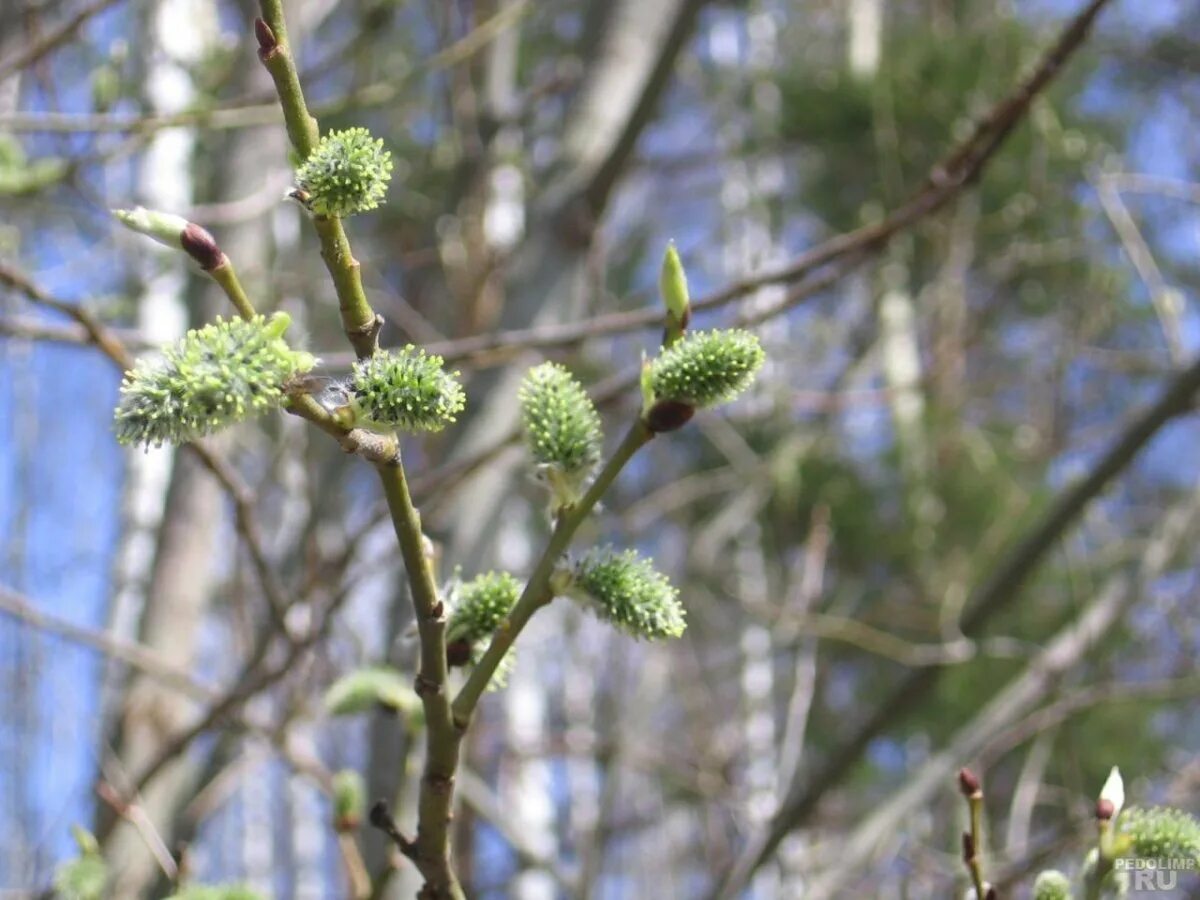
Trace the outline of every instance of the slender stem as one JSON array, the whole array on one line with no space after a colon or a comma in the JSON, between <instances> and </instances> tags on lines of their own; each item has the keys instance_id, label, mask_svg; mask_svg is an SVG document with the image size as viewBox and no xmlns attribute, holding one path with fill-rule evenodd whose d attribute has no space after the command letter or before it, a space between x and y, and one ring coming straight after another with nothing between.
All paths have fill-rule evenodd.
<instances>
[{"instance_id":1,"label":"slender stem","mask_svg":"<svg viewBox=\"0 0 1200 900\"><path fill-rule=\"evenodd\" d=\"M231 262L226 257L220 266L210 269L208 273L221 288L233 305L240 316L246 320L251 320L256 315L256 311L243 288Z\"/></svg>"},{"instance_id":2,"label":"slender stem","mask_svg":"<svg viewBox=\"0 0 1200 900\"><path fill-rule=\"evenodd\" d=\"M1086 900L1100 900L1103 894L1103 887L1107 877L1114 867L1114 856L1112 824L1111 820L1101 819L1097 821L1098 828L1097 857L1095 865L1084 880L1084 891Z\"/></svg>"},{"instance_id":3,"label":"slender stem","mask_svg":"<svg viewBox=\"0 0 1200 900\"><path fill-rule=\"evenodd\" d=\"M358 357L363 359L374 354L382 321L371 307L362 284L359 263L354 257L341 220L335 217L316 216L313 223L321 244L321 256L332 279L338 299L343 328ZM301 158L309 157L319 142L319 125L307 108L287 33L281 0L259 0L262 18L270 30L275 43L260 50L260 58L274 81L280 100L290 141Z\"/></svg>"},{"instance_id":4,"label":"slender stem","mask_svg":"<svg viewBox=\"0 0 1200 900\"><path fill-rule=\"evenodd\" d=\"M353 256L342 222L339 218L316 216L313 221L321 243L321 254L335 286L343 328L359 359L371 357L377 349L378 335L383 322L370 306L361 279L360 264Z\"/></svg>"},{"instance_id":5,"label":"slender stem","mask_svg":"<svg viewBox=\"0 0 1200 900\"><path fill-rule=\"evenodd\" d=\"M985 900L986 891L981 858L982 832L982 817L983 797L982 792L977 791L968 798L969 816L970 853L965 860L974 888L977 900Z\"/></svg>"},{"instance_id":6,"label":"slender stem","mask_svg":"<svg viewBox=\"0 0 1200 900\"><path fill-rule=\"evenodd\" d=\"M260 58L274 81L284 115L287 132L291 143L301 157L307 158L315 148L319 140L319 126L307 109L293 57L285 23L282 0L260 0L260 8L263 19L274 34L275 47L260 52Z\"/></svg>"},{"instance_id":7,"label":"slender stem","mask_svg":"<svg viewBox=\"0 0 1200 900\"><path fill-rule=\"evenodd\" d=\"M453 725L447 689L447 662L445 648L446 607L439 597L419 514L412 501L403 466L398 456L393 464L377 464L410 582L421 648L420 665L416 689L423 701L427 730L427 753L419 794L415 862L426 881L426 893L431 899L466 900L450 863L450 836L454 778L457 770L461 735Z\"/></svg>"},{"instance_id":8,"label":"slender stem","mask_svg":"<svg viewBox=\"0 0 1200 900\"><path fill-rule=\"evenodd\" d=\"M478 702L504 656L534 613L553 598L550 581L556 565L578 529L636 451L652 438L653 434L640 418L631 427L620 444L583 497L575 504L560 511L554 530L542 556L513 609L495 633L488 647L454 700L452 708L454 721L459 729L465 729Z\"/></svg>"},{"instance_id":9,"label":"slender stem","mask_svg":"<svg viewBox=\"0 0 1200 900\"><path fill-rule=\"evenodd\" d=\"M380 476L410 582L421 643L421 663L416 685L425 709L428 751L419 796L419 820L415 861L426 882L421 896L434 900L466 900L450 864L450 826L454 776L457 769L460 737L453 726L446 686L445 609L437 591L418 512L413 504L397 443L390 438L385 446L376 446L361 429L345 429L311 397L299 391L290 399L290 410L309 419L324 430L338 437L343 446L372 459ZM359 359L374 355L382 319L373 312L362 285L360 271L339 218L316 216L313 221L322 246L322 256L338 297L343 328ZM291 143L301 157L309 157L319 141L319 126L307 109L287 35L281 0L259 0L265 28L255 26L260 58L275 82Z\"/></svg>"},{"instance_id":10,"label":"slender stem","mask_svg":"<svg viewBox=\"0 0 1200 900\"><path fill-rule=\"evenodd\" d=\"M349 883L351 897L355 900L366 900L370 897L372 889L371 882L360 850L353 834L343 831L338 833L338 841L339 847Z\"/></svg>"}]
</instances>

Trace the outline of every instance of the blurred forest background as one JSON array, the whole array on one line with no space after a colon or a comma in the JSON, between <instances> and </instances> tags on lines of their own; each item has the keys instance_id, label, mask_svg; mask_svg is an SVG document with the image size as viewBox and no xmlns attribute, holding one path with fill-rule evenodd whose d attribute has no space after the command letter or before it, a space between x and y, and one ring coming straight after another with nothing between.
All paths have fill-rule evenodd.
<instances>
[{"instance_id":1,"label":"blurred forest background","mask_svg":"<svg viewBox=\"0 0 1200 900\"><path fill-rule=\"evenodd\" d=\"M769 363L750 398L654 442L621 477L591 535L642 549L681 587L690 625L680 642L640 645L561 602L533 620L508 689L486 698L468 744L455 844L468 895L483 898L936 897L963 891L957 767L981 771L988 792L988 875L1007 896L1021 896L1044 864L1071 866L1093 837L1092 806L1110 765L1122 766L1131 800L1198 807L1200 430L1190 413L1200 359L1200 5L1194 0L552 0L295 0L286 4L305 88L323 129L365 124L394 152L398 168L387 206L348 225L387 344L419 342L464 372L469 406L456 427L405 448L442 574L526 567L547 533L543 502L513 441L519 375L542 357L564 361L592 388L609 423L636 414L636 367L661 327L656 275L666 241L675 240L688 270L698 325L745 323L762 336ZM353 767L411 823L416 742L403 719L380 712L330 720L320 697L339 674L384 661L411 673L416 652L402 566L372 471L300 421L278 414L190 449L122 452L110 431L123 352L139 353L227 310L220 292L193 265L120 229L107 210L139 203L196 220L217 235L261 309L286 309L334 375L350 364L331 289L300 207L284 198L293 177L278 106L249 30L256 8L240 0L5 0L0 15L0 896L39 896L73 848L71 823L94 829L119 878L114 897L164 897L162 868L180 848L201 881L243 881L278 899L348 896L328 799L329 772ZM360 837L372 872L385 864L386 841L366 827ZM266 612L276 596L289 605L286 634ZM412 897L415 882L403 871L388 896ZM118 802L151 766L134 805Z\"/></svg>"}]
</instances>

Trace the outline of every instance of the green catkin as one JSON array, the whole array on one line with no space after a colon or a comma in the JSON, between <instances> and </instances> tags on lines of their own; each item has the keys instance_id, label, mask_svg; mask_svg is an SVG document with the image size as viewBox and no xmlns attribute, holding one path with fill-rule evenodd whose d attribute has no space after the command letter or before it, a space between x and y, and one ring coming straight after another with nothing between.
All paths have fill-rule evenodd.
<instances>
[{"instance_id":1,"label":"green catkin","mask_svg":"<svg viewBox=\"0 0 1200 900\"><path fill-rule=\"evenodd\" d=\"M456 420L456 415L465 407L465 398L457 373L444 371L442 358L409 345L397 351L382 351L369 358L355 362L350 386L352 405L356 414L356 424L379 430L397 429L408 432L439 431Z\"/></svg>"},{"instance_id":2,"label":"green catkin","mask_svg":"<svg viewBox=\"0 0 1200 900\"><path fill-rule=\"evenodd\" d=\"M701 408L716 406L730 401L748 388L766 358L757 337L746 331L737 329L693 332L688 334L652 361L647 383L654 401L677 401Z\"/></svg>"},{"instance_id":3,"label":"green catkin","mask_svg":"<svg viewBox=\"0 0 1200 900\"><path fill-rule=\"evenodd\" d=\"M545 362L529 370L519 390L524 438L540 475L550 487L556 506L567 506L578 499L586 482L599 463L603 439L600 418L589 396L567 369L553 362Z\"/></svg>"},{"instance_id":4,"label":"green catkin","mask_svg":"<svg viewBox=\"0 0 1200 900\"><path fill-rule=\"evenodd\" d=\"M322 216L345 217L377 208L385 197L392 173L393 165L390 152L384 149L382 140L374 139L367 129L359 127L329 133L322 138L313 152L296 171L296 183L306 193L305 203L315 213Z\"/></svg>"},{"instance_id":5,"label":"green catkin","mask_svg":"<svg viewBox=\"0 0 1200 900\"><path fill-rule=\"evenodd\" d=\"M564 590L568 595L589 605L602 617L633 636L652 640L680 636L686 628L684 609L678 600L678 591L663 574L654 569L651 560L642 558L632 549L619 552L609 547L592 550L577 562L570 573Z\"/></svg>"},{"instance_id":6,"label":"green catkin","mask_svg":"<svg viewBox=\"0 0 1200 900\"><path fill-rule=\"evenodd\" d=\"M282 405L285 399L284 387L291 378L312 368L316 361L310 354L292 349L281 337L291 321L285 313L277 313L269 319L257 315L252 320L218 318L215 322L189 332L178 343L164 349L161 359L140 361L123 379L120 401L113 417L118 442L149 447L191 441Z\"/></svg>"}]
</instances>

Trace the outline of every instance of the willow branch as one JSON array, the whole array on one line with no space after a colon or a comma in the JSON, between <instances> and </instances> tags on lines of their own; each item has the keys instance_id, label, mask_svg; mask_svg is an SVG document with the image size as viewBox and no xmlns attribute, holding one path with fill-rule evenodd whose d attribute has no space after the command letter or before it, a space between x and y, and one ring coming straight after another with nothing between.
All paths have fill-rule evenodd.
<instances>
[{"instance_id":1,"label":"willow branch","mask_svg":"<svg viewBox=\"0 0 1200 900\"><path fill-rule=\"evenodd\" d=\"M301 159L309 157L319 142L319 126L306 105L286 28L281 0L261 0L262 19L256 25L256 36L260 46L259 57L274 81L283 112L289 139ZM374 355L382 322L371 307L363 288L359 263L353 256L342 222L338 217L314 216L313 223L321 244L321 255L335 287L344 330L359 359Z\"/></svg>"},{"instance_id":2,"label":"willow branch","mask_svg":"<svg viewBox=\"0 0 1200 900\"><path fill-rule=\"evenodd\" d=\"M500 663L533 614L552 599L550 581L555 567L579 528L634 454L652 438L652 434L640 417L628 431L617 449L580 500L559 514L554 530L540 559L512 611L496 631L488 647L454 700L453 707L454 722L461 730L466 728L474 709Z\"/></svg>"}]
</instances>

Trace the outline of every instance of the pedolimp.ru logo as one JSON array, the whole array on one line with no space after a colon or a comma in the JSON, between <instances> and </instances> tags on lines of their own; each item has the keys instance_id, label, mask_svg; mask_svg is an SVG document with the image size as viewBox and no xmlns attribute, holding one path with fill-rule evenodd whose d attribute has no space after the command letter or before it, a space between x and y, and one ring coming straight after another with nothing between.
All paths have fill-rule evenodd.
<instances>
[{"instance_id":1,"label":"pedolimp.ru logo","mask_svg":"<svg viewBox=\"0 0 1200 900\"><path fill-rule=\"evenodd\" d=\"M1193 858L1119 858L1114 861L1114 870L1128 873L1131 892L1165 892L1179 889L1181 874L1185 877L1198 871L1197 860Z\"/></svg>"}]
</instances>

